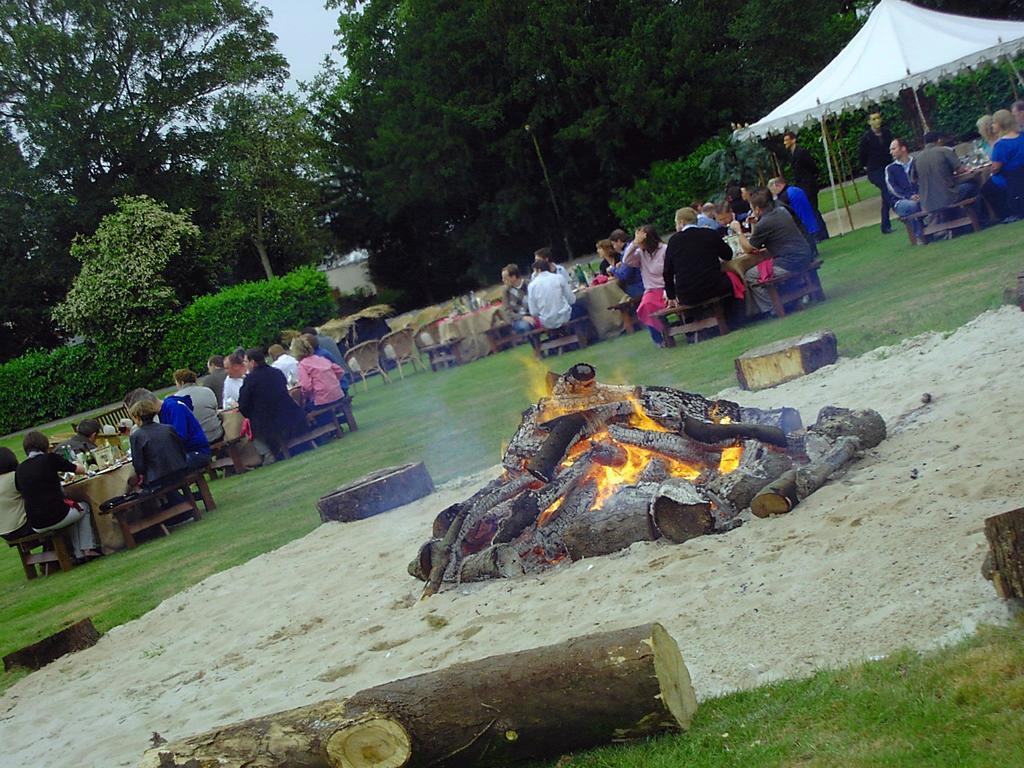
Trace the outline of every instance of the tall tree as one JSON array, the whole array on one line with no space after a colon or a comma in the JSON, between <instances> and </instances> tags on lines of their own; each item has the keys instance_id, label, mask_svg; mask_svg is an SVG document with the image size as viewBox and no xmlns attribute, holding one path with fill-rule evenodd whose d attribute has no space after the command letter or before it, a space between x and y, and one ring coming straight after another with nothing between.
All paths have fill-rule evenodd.
<instances>
[{"instance_id":1,"label":"tall tree","mask_svg":"<svg viewBox=\"0 0 1024 768\"><path fill-rule=\"evenodd\" d=\"M265 93L257 96L234 94L222 98L214 108L216 140L208 161L208 167L221 191L217 212L218 220L213 239L228 256L240 252L254 253L267 278L274 277L274 264L282 272L302 263L311 263L324 256L325 240L320 201L320 183L324 174L323 141L306 110L293 95L282 93ZM251 272L243 267L241 274Z\"/></svg>"},{"instance_id":2,"label":"tall tree","mask_svg":"<svg viewBox=\"0 0 1024 768\"><path fill-rule=\"evenodd\" d=\"M180 0L170 3L141 0L0 0L0 124L15 137L35 176L32 194L38 233L31 253L37 268L53 275L57 294L66 289L78 266L67 254L74 235L93 233L101 217L112 210L114 197L129 194L147 194L177 209L207 207L216 194L198 173L198 164L210 144L209 125L211 103L225 92L283 80L287 63L274 49L275 38L267 28L267 12L250 0ZM40 302L35 320L43 320L50 307Z\"/></svg>"}]
</instances>

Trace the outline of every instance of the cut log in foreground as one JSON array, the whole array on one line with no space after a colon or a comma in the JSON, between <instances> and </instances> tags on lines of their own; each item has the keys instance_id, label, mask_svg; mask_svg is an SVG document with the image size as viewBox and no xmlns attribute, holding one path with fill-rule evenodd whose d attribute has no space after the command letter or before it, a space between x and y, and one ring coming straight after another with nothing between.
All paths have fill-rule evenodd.
<instances>
[{"instance_id":1,"label":"cut log in foreground","mask_svg":"<svg viewBox=\"0 0 1024 768\"><path fill-rule=\"evenodd\" d=\"M734 360L738 380L741 387L748 390L759 390L792 380L812 372L826 365L835 363L837 359L837 341L833 332L824 330L797 337L782 340L749 350Z\"/></svg>"},{"instance_id":2,"label":"cut log in foreground","mask_svg":"<svg viewBox=\"0 0 1024 768\"><path fill-rule=\"evenodd\" d=\"M22 667L32 670L36 670L69 653L89 648L97 643L100 636L89 618L85 618L37 642L4 656L3 660L4 670L9 671L15 667Z\"/></svg>"},{"instance_id":3,"label":"cut log in foreground","mask_svg":"<svg viewBox=\"0 0 1024 768\"><path fill-rule=\"evenodd\" d=\"M423 462L380 469L354 482L341 487L321 498L317 504L322 522L334 521L349 522L363 519L396 508L433 493L434 484Z\"/></svg>"},{"instance_id":4,"label":"cut log in foreground","mask_svg":"<svg viewBox=\"0 0 1024 768\"><path fill-rule=\"evenodd\" d=\"M751 510L754 515L761 518L789 512L800 502L822 486L834 474L851 462L856 455L859 443L858 439L851 437L841 437L836 442L832 450L820 460L795 470L790 470L761 490L751 501Z\"/></svg>"},{"instance_id":5,"label":"cut log in foreground","mask_svg":"<svg viewBox=\"0 0 1024 768\"><path fill-rule=\"evenodd\" d=\"M555 756L601 744L687 728L697 705L687 668L672 637L657 623L573 639L561 644L484 659L366 689L345 700L331 700L222 727L148 751L139 768L371 768L497 765Z\"/></svg>"},{"instance_id":6,"label":"cut log in foreground","mask_svg":"<svg viewBox=\"0 0 1024 768\"><path fill-rule=\"evenodd\" d=\"M990 577L999 597L1024 599L1024 507L985 519L985 534L989 544L992 562Z\"/></svg>"}]
</instances>

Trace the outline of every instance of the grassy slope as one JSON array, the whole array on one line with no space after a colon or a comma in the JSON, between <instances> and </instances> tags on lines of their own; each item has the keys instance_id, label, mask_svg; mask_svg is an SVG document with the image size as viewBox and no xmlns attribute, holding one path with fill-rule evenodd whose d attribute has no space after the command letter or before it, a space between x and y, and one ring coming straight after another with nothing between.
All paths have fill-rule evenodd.
<instances>
[{"instance_id":1,"label":"grassy slope","mask_svg":"<svg viewBox=\"0 0 1024 768\"><path fill-rule=\"evenodd\" d=\"M438 374L418 373L389 387L372 380L368 394L357 388L356 414L361 430L312 453L242 477L219 481L212 487L220 508L199 524L180 527L174 534L56 577L27 582L13 553L0 559L0 654L12 651L84 616L91 616L101 631L136 617L209 574L246 561L308 532L318 523L313 503L323 492L380 466L424 459L438 482L497 463L502 441L510 436L542 370L522 348ZM709 394L734 382L733 357L752 346L826 326L836 331L842 355L853 355L928 330L951 331L984 310L995 307L1021 267L1019 249L1024 223L922 248L911 248L905 238L864 230L824 244L822 280L830 301L778 321L762 323L722 338L671 350L657 350L644 333L616 339L551 362L557 370L584 359L597 365L603 380L672 385ZM882 668L870 665L708 703L699 719L709 727L701 744L712 742L721 721L733 733L742 721L751 729L764 713L780 722L757 725L762 743L745 762L720 748L720 762L701 751L700 765L835 764L819 744L808 746L786 721L827 717L833 707L845 740L866 724L852 693L840 695L849 680L856 677L866 699L880 695L874 681ZM687 739L665 739L648 746L614 751L620 758L588 757L580 765L657 765L633 750L664 749L665 765L691 760ZM996 631L984 637L1002 653L1017 660L1005 668L1006 684L1019 686L1016 712L976 716L1008 728L1007 717L1020 718L1021 639ZM888 760L894 737L863 747L865 758L849 764L932 765L907 742L905 758ZM974 652L970 644L954 652L954 662L970 665ZM940 664L942 660L907 657L907 663ZM981 734L978 742L963 749L988 750ZM774 690L785 691L786 706L779 705ZM0 676L0 688L9 685L16 676ZM774 708L759 700L757 696L775 698ZM961 764L1003 764L974 759ZM873 716L881 717L888 705L879 705ZM0 442L18 446L20 437ZM914 703L914 695L893 682ZM1012 746L1021 749L1019 734Z\"/></svg>"}]
</instances>

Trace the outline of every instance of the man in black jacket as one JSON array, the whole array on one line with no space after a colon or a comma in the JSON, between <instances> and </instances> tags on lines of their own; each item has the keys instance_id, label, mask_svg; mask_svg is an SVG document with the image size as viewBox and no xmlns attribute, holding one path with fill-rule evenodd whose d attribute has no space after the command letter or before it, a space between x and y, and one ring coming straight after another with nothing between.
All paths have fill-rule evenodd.
<instances>
[{"instance_id":1,"label":"man in black jacket","mask_svg":"<svg viewBox=\"0 0 1024 768\"><path fill-rule=\"evenodd\" d=\"M818 177L819 173L816 161L807 149L798 145L796 134L792 131L786 131L783 136L783 143L785 147L791 154L792 176L793 184L803 190L806 194L813 210L818 226L815 237L818 242L828 239L829 235L823 218L819 209L819 186Z\"/></svg>"},{"instance_id":2,"label":"man in black jacket","mask_svg":"<svg viewBox=\"0 0 1024 768\"><path fill-rule=\"evenodd\" d=\"M870 182L880 189L881 195L881 233L886 234L891 233L890 212L892 201L885 180L885 168L890 162L890 145L892 141L891 132L883 126L881 114L877 111L870 113L868 121L869 127L861 137L859 147L859 162L866 172Z\"/></svg>"},{"instance_id":3,"label":"man in black jacket","mask_svg":"<svg viewBox=\"0 0 1024 768\"><path fill-rule=\"evenodd\" d=\"M676 212L677 232L669 239L666 250L663 276L668 307L678 307L680 303L692 306L723 295L729 297L725 304L727 311L732 309L733 300L732 285L721 268L722 262L732 259L732 250L716 231L696 226L696 213L690 208L683 208Z\"/></svg>"},{"instance_id":4,"label":"man in black jacket","mask_svg":"<svg viewBox=\"0 0 1024 768\"><path fill-rule=\"evenodd\" d=\"M267 366L264 352L259 349L248 349L245 354L246 365L249 371L240 390L239 411L250 420L255 446L263 458L263 465L273 463L276 454L287 440L303 433L307 428L305 413L289 394L285 375L278 369Z\"/></svg>"}]
</instances>

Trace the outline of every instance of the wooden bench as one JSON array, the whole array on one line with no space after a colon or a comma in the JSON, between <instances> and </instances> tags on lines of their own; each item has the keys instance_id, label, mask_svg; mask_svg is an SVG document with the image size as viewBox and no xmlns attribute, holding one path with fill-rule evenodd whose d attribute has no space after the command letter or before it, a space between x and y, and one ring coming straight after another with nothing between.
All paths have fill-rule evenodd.
<instances>
[{"instance_id":1,"label":"wooden bench","mask_svg":"<svg viewBox=\"0 0 1024 768\"><path fill-rule=\"evenodd\" d=\"M344 436L342 421L348 424L350 432L358 429L351 408L351 396L344 396L337 404L314 409L306 414L307 422L311 427L309 431L290 440L283 445L282 450L286 458L290 458L292 449L308 443L312 449L317 447L317 440L323 437L332 436L340 438ZM323 425L316 426L316 422L325 415L329 415L329 422Z\"/></svg>"},{"instance_id":2,"label":"wooden bench","mask_svg":"<svg viewBox=\"0 0 1024 768\"><path fill-rule=\"evenodd\" d=\"M112 410L93 417L100 425L102 431L102 426L112 426L117 429L122 419L127 419L131 421L127 408L123 405ZM72 422L72 429L77 431L77 424Z\"/></svg>"},{"instance_id":3,"label":"wooden bench","mask_svg":"<svg viewBox=\"0 0 1024 768\"><path fill-rule=\"evenodd\" d=\"M528 338L528 334L521 334L516 332L511 324L505 323L492 324L492 326L484 332L492 355L507 349L513 348Z\"/></svg>"},{"instance_id":4,"label":"wooden bench","mask_svg":"<svg viewBox=\"0 0 1024 768\"><path fill-rule=\"evenodd\" d=\"M929 212L921 211L901 218L906 228L912 244L918 243L913 234L913 221L925 221L922 233L921 243L927 244L929 237L954 230L964 226L970 226L974 232L981 231L980 221L974 207L977 197L971 197L949 206Z\"/></svg>"},{"instance_id":5,"label":"wooden bench","mask_svg":"<svg viewBox=\"0 0 1024 768\"><path fill-rule=\"evenodd\" d=\"M205 468L190 474L186 476L185 481L190 487L194 485L203 504L205 512L209 512L216 509L216 504L214 500L205 476Z\"/></svg>"},{"instance_id":6,"label":"wooden bench","mask_svg":"<svg viewBox=\"0 0 1024 768\"><path fill-rule=\"evenodd\" d=\"M531 332L528 336L536 357L541 360L546 354L556 352L560 355L566 347L575 345L580 349L585 349L587 345L587 337L586 330L590 322L589 318L583 318L573 320L558 328L552 329L541 328Z\"/></svg>"},{"instance_id":7,"label":"wooden bench","mask_svg":"<svg viewBox=\"0 0 1024 768\"><path fill-rule=\"evenodd\" d=\"M635 332L636 314L636 309L639 303L639 299L629 297L618 303L608 307L608 309L618 311L621 317L623 324L623 328L626 334L631 334Z\"/></svg>"},{"instance_id":8,"label":"wooden bench","mask_svg":"<svg viewBox=\"0 0 1024 768\"><path fill-rule=\"evenodd\" d=\"M730 332L725 316L724 303L731 296L723 295L695 305L682 305L652 313L656 317L661 318L666 324L666 331L664 335L664 347L675 347L675 337L694 334L694 342L700 341L700 331L716 328L722 337Z\"/></svg>"},{"instance_id":9,"label":"wooden bench","mask_svg":"<svg viewBox=\"0 0 1024 768\"><path fill-rule=\"evenodd\" d=\"M75 566L65 529L43 533L35 533L7 542L9 546L17 549L27 580L33 580L39 575L47 575L53 563L57 564L61 571L68 572ZM33 549L42 548L41 552L33 554Z\"/></svg>"},{"instance_id":10,"label":"wooden bench","mask_svg":"<svg viewBox=\"0 0 1024 768\"><path fill-rule=\"evenodd\" d=\"M134 534L157 525L164 536L170 534L165 524L167 520L189 512L196 521L202 519L202 515L191 491L191 486L195 479L195 475L189 475L179 481L163 486L150 493L143 493L105 510L101 507L99 514L111 514L119 525L128 549L137 547ZM161 509L158 504L176 490L184 495L185 500ZM141 512L139 518L134 515Z\"/></svg>"},{"instance_id":11,"label":"wooden bench","mask_svg":"<svg viewBox=\"0 0 1024 768\"><path fill-rule=\"evenodd\" d=\"M796 306L801 309L804 296L816 301L822 301L826 298L817 273L822 261L815 259L803 270L790 272L757 284L768 289L770 299L772 303L775 316L780 318L785 316L785 304L793 302L802 302Z\"/></svg>"},{"instance_id":12,"label":"wooden bench","mask_svg":"<svg viewBox=\"0 0 1024 768\"><path fill-rule=\"evenodd\" d=\"M241 437L230 440L220 440L210 444L211 454L211 461L204 471L209 474L211 480L216 480L218 476L217 471L223 471L226 477L229 470L237 474L241 474L247 471L248 467L243 462L240 450Z\"/></svg>"}]
</instances>

